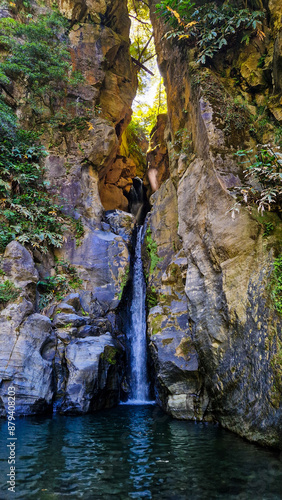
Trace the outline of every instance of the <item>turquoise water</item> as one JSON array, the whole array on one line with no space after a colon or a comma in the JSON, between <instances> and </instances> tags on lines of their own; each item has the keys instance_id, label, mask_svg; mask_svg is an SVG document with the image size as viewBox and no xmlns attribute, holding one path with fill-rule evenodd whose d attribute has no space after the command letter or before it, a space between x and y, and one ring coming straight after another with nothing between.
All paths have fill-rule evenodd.
<instances>
[{"instance_id":1,"label":"turquoise water","mask_svg":"<svg viewBox=\"0 0 282 500\"><path fill-rule=\"evenodd\" d=\"M188 500L221 499L253 500L260 499L282 499L282 456L251 444L217 426L172 420L154 406L134 406L124 405L112 410L99 412L94 415L75 417L55 416L51 418L29 418L17 420L17 459L16 494L7 494L6 475L8 471L6 446L7 442L7 421L0 421L0 443L1 447L0 474L0 499L4 500L12 498L44 500L49 499L119 500L132 499Z\"/></svg>"}]
</instances>

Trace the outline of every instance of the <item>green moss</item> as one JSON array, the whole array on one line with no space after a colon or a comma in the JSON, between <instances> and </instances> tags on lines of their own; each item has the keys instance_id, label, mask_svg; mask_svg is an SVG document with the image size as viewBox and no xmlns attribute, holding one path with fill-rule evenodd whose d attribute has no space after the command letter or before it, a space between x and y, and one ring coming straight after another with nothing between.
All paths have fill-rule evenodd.
<instances>
[{"instance_id":1,"label":"green moss","mask_svg":"<svg viewBox=\"0 0 282 500\"><path fill-rule=\"evenodd\" d=\"M282 315L282 254L280 254L274 261L273 265L274 267L271 277L271 297L273 305L276 311L281 315Z\"/></svg>"},{"instance_id":2,"label":"green moss","mask_svg":"<svg viewBox=\"0 0 282 500\"><path fill-rule=\"evenodd\" d=\"M183 339L180 345L181 351L185 357L188 357L190 354L193 347L193 343L191 339Z\"/></svg>"},{"instance_id":3,"label":"green moss","mask_svg":"<svg viewBox=\"0 0 282 500\"><path fill-rule=\"evenodd\" d=\"M161 327L163 319L163 316L160 314L158 314L150 318L151 329L152 335L155 335L161 331Z\"/></svg>"},{"instance_id":4,"label":"green moss","mask_svg":"<svg viewBox=\"0 0 282 500\"><path fill-rule=\"evenodd\" d=\"M104 352L101 355L101 359L105 360L107 362L112 365L115 365L117 361L116 357L118 352L118 350L112 346L107 346L109 345L105 346Z\"/></svg>"},{"instance_id":5,"label":"green moss","mask_svg":"<svg viewBox=\"0 0 282 500\"><path fill-rule=\"evenodd\" d=\"M273 356L270 363L273 371L273 384L271 398L273 405L278 409L280 405L282 400L282 348L282 342L276 334L276 352Z\"/></svg>"},{"instance_id":6,"label":"green moss","mask_svg":"<svg viewBox=\"0 0 282 500\"><path fill-rule=\"evenodd\" d=\"M173 338L170 338L162 340L162 345L165 346L171 344L173 342Z\"/></svg>"},{"instance_id":7,"label":"green moss","mask_svg":"<svg viewBox=\"0 0 282 500\"><path fill-rule=\"evenodd\" d=\"M150 265L149 273L152 274L154 271L158 263L162 261L163 259L158 256L158 253L157 248L158 250L157 242L153 240L152 236L152 232L150 226L148 226L146 233L145 243L148 254L149 255Z\"/></svg>"},{"instance_id":8,"label":"green moss","mask_svg":"<svg viewBox=\"0 0 282 500\"><path fill-rule=\"evenodd\" d=\"M20 292L21 291L17 288L15 286L11 281L7 280L4 283L0 284L0 303L5 303L11 301L9 300L14 300L19 296Z\"/></svg>"},{"instance_id":9,"label":"green moss","mask_svg":"<svg viewBox=\"0 0 282 500\"><path fill-rule=\"evenodd\" d=\"M125 270L123 275L121 279L120 287L120 291L118 295L118 299L121 300L123 293L124 289L128 282L130 269L129 266L128 266L126 270Z\"/></svg>"},{"instance_id":10,"label":"green moss","mask_svg":"<svg viewBox=\"0 0 282 500\"><path fill-rule=\"evenodd\" d=\"M156 290L154 286L148 286L147 288L146 297L147 305L149 309L155 307L158 303L157 294Z\"/></svg>"}]
</instances>

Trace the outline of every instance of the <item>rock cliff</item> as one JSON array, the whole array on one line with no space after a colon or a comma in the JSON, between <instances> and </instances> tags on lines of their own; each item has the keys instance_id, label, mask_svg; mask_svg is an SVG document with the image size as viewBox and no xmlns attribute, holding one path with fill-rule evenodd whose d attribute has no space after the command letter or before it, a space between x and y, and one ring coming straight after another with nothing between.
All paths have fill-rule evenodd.
<instances>
[{"instance_id":1,"label":"rock cliff","mask_svg":"<svg viewBox=\"0 0 282 500\"><path fill-rule=\"evenodd\" d=\"M125 173L118 166L127 162L127 181L121 186L114 185L115 193L108 191L104 208L129 208L122 189L132 184L135 165L124 157L117 156L123 133L131 118L131 104L136 92L137 78L129 53L129 20L126 1L63 1L45 3L37 2L28 3L27 12L21 2L1 7L1 17L27 21L51 15L53 9L63 15L67 29L67 44L73 70L79 72L79 82L62 94L59 88L51 109L46 99L41 110L45 124L42 131L41 140L48 152L45 162L45 185L61 206L64 214L76 222L70 224L65 234L63 245L54 252L50 249L45 253L31 244L25 248L17 241L10 242L1 258L1 286L11 286L12 295L6 295L1 304L1 369L1 414L5 415L7 409L8 387L14 385L16 393L16 414L31 414L54 410L62 412L82 413L117 404L124 372L124 350L121 333L116 325L116 309L120 301L129 266L129 247L134 221L130 214L115 212L105 219L101 187L106 179L110 179L114 168L116 179ZM10 86L9 97L7 88L2 88L3 99L9 104L12 97L17 103L16 113L25 128L39 127L29 102L23 96L29 85L16 77ZM55 112L57 122L54 127L51 119ZM79 226L79 234L72 229Z\"/></svg>"},{"instance_id":2,"label":"rock cliff","mask_svg":"<svg viewBox=\"0 0 282 500\"><path fill-rule=\"evenodd\" d=\"M263 142L273 141L279 125L281 108L277 70L281 55L279 42L281 34L281 2L269 2L266 6L269 17L264 26L266 35L264 41L254 37L247 47L235 46L222 52L209 66L195 65L194 52L182 42L172 42L164 36L169 28L156 14L156 1L151 0L151 13L159 66L165 83L168 100L168 122L165 132L170 161L170 177L152 197L153 208L148 220L150 234L147 240L147 252L151 265L147 266L149 291L153 296L153 303L148 315L148 331L152 356L154 362L157 398L164 409L176 417L203 419L215 418L225 427L259 443L282 448L281 347L281 318L271 305L270 294L273 260L281 253L281 218L270 214L264 219L258 216L257 210L235 201L233 188L243 184L243 166L235 162L234 151L251 148L259 138L251 133L252 118L259 116L258 107L263 104L272 114L263 130ZM261 53L267 54L264 69L257 63ZM273 232L265 234L264 221L272 223ZM243 99L245 106L239 106ZM270 90L274 94L268 98Z\"/></svg>"},{"instance_id":3,"label":"rock cliff","mask_svg":"<svg viewBox=\"0 0 282 500\"><path fill-rule=\"evenodd\" d=\"M165 83L168 100L168 114L160 116L152 133L148 154L148 169L143 178L151 196L152 209L148 215L143 257L147 284L148 342L157 402L175 418L219 421L222 425L253 441L282 449L282 344L281 317L273 305L273 266L281 252L281 212L269 212L262 216L253 205L235 196L245 186L244 168L234 155L237 150L255 148L256 144L281 139L281 0L258 1L259 8L264 8L263 35L253 35L246 46L238 43L223 48L210 64L195 63L195 50L183 41L173 42L165 37L168 28L156 13L157 0L149 0L159 67ZM13 237L1 255L0 290L0 416L6 416L9 386L16 386L17 414L32 414L49 411L83 413L118 404L121 387L126 387L124 340L118 309L128 280L131 239L135 218L127 212L134 175L143 175L144 165L129 152L127 129L131 115L131 104L137 89L137 76L129 52L129 19L125 0L59 0L54 4L65 21L56 39L66 39L73 69L79 73L77 83L60 89L51 100L44 99L39 112L30 96L27 78L15 77L11 81L1 80L1 97L5 105L13 108L23 127L41 131L41 140L47 151L44 174L46 190L57 202L68 222L59 248L45 248ZM51 14L54 2L28 2L28 15L20 0L13 5L1 3L0 18L37 19ZM9 180L17 193L20 189L14 179ZM0 57L6 58L5 45Z\"/></svg>"}]
</instances>

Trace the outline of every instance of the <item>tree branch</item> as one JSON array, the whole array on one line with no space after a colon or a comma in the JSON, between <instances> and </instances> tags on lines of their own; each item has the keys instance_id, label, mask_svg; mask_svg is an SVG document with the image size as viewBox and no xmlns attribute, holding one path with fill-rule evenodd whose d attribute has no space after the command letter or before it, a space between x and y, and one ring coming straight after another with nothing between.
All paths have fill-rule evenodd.
<instances>
[{"instance_id":1,"label":"tree branch","mask_svg":"<svg viewBox=\"0 0 282 500\"><path fill-rule=\"evenodd\" d=\"M131 58L133 62L134 63L142 69L151 75L154 76L154 73L152 72L136 59L135 58L131 56Z\"/></svg>"},{"instance_id":2,"label":"tree branch","mask_svg":"<svg viewBox=\"0 0 282 500\"><path fill-rule=\"evenodd\" d=\"M147 21L143 21L136 16L136 17L130 14L129 13L129 17L130 17L142 24L149 26L150 26L150 23L146 22Z\"/></svg>"},{"instance_id":3,"label":"tree branch","mask_svg":"<svg viewBox=\"0 0 282 500\"><path fill-rule=\"evenodd\" d=\"M151 41L153 37L153 35L151 35L149 39L147 41L140 54L138 58L139 62L141 61L142 56L145 52Z\"/></svg>"}]
</instances>

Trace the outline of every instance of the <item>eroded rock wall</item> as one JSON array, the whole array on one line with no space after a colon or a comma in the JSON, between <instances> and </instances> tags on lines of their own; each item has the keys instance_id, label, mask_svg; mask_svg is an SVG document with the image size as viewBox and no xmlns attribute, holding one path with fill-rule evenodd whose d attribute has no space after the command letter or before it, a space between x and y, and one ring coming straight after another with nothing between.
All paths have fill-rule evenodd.
<instances>
[{"instance_id":1,"label":"eroded rock wall","mask_svg":"<svg viewBox=\"0 0 282 500\"><path fill-rule=\"evenodd\" d=\"M61 112L62 120L53 128L48 120L51 112L47 106L43 113L46 119L42 141L48 151L45 166L46 183L50 192L62 207L64 212L80 222L80 236L75 235L71 225L66 232L62 247L54 251L50 248L46 255L32 247L24 248L18 241L11 242L0 259L2 272L0 281L9 280L17 289L17 297L1 304L0 357L0 399L1 415L5 416L7 409L8 386L14 385L16 394L16 414L33 414L53 410L63 412L82 413L117 404L124 371L124 351L121 333L116 325L116 311L120 302L129 266L129 248L134 221L132 216L121 211L112 213L106 220L98 186L114 168L122 134L131 118L131 104L137 88L136 72L132 65L129 50L129 20L126 0L86 1L66 1L57 2L58 9L69 21L69 48L73 69L79 70L84 80L56 100L57 112ZM21 98L17 112L23 126L29 128L33 120L28 101ZM45 302L41 303L42 279L54 284L63 279L65 285L59 294L50 288L50 293ZM32 2L32 18L50 13L54 2ZM66 269L72 269L76 276L72 294L69 282L71 275L64 275ZM24 90L16 80L12 85L15 92L24 95ZM16 5L11 15L8 5L3 11L5 17L17 15ZM119 208L115 199L113 208Z\"/></svg>"},{"instance_id":2,"label":"eroded rock wall","mask_svg":"<svg viewBox=\"0 0 282 500\"><path fill-rule=\"evenodd\" d=\"M170 158L170 177L153 196L153 208L149 219L150 237L157 245L147 242L148 253L154 265L148 271L149 288L155 292L155 303L148 313L150 347L155 365L157 393L162 406L173 415L183 418L215 418L224 426L254 441L282 448L281 359L281 319L271 306L269 286L273 260L281 250L281 219L273 214L274 233L263 238L263 224L258 222L257 211L236 203L232 188L242 184L244 168L236 162L233 154L236 150L252 147L257 139L250 135L250 115L256 114L256 106L263 104L280 120L277 68L279 53L281 2L269 2L270 21L264 27L266 35L264 42L254 39L246 49L229 49L209 68L194 66L193 53L182 43L172 43L162 37L168 29L155 14L155 0L150 3L159 66L164 79L168 100L168 123L166 137ZM268 141L274 138L273 124L264 126L262 141ZM261 49L267 53L268 60L264 69L259 68L257 62ZM237 89L229 74L232 67L241 83ZM236 105L242 97L247 103L244 111ZM275 84L274 97L268 98L272 85L269 80Z\"/></svg>"}]
</instances>

